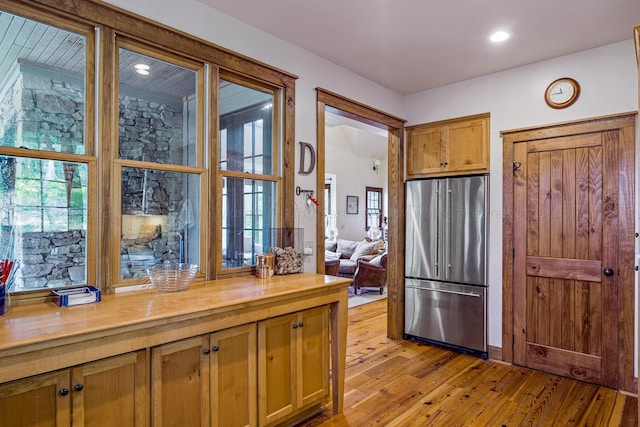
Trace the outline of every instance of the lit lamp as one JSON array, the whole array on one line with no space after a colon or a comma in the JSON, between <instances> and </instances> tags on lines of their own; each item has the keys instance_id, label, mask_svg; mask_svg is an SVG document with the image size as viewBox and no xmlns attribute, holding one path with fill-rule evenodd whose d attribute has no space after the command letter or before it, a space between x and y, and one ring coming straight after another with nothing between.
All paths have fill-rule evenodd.
<instances>
[{"instance_id":1,"label":"lit lamp","mask_svg":"<svg viewBox=\"0 0 640 427\"><path fill-rule=\"evenodd\" d=\"M380 160L374 160L373 171L375 171L377 174L380 164Z\"/></svg>"}]
</instances>

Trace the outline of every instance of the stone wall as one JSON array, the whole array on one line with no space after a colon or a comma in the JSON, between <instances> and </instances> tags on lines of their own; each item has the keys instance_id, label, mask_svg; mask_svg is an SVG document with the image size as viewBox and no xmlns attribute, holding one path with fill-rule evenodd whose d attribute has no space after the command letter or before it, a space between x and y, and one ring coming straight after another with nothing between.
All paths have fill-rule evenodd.
<instances>
[{"instance_id":1,"label":"stone wall","mask_svg":"<svg viewBox=\"0 0 640 427\"><path fill-rule=\"evenodd\" d=\"M60 232L29 232L16 235L16 258L22 262L16 273L16 288L22 290L60 287L86 283L86 232L82 229Z\"/></svg>"}]
</instances>

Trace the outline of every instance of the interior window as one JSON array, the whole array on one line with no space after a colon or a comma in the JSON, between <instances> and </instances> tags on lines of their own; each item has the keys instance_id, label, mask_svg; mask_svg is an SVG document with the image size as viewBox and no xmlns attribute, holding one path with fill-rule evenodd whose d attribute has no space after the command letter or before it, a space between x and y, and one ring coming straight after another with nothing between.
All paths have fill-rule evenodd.
<instances>
[{"instance_id":1,"label":"interior window","mask_svg":"<svg viewBox=\"0 0 640 427\"><path fill-rule=\"evenodd\" d=\"M367 214L365 220L366 221L365 226L367 232L371 226L376 225L379 229L382 225L382 193L383 189L376 187L366 187L366 212Z\"/></svg>"},{"instance_id":2,"label":"interior window","mask_svg":"<svg viewBox=\"0 0 640 427\"><path fill-rule=\"evenodd\" d=\"M85 125L87 99L86 94L87 69L86 50L93 37L91 33L81 34L41 22L0 11L2 27L8 29L0 46L0 165L0 258L15 261L12 291L28 291L91 283L95 280L87 274L87 248L94 243L89 241L88 223L91 213L89 207L94 199L90 196L88 175L95 167L85 136L91 132Z\"/></svg>"},{"instance_id":3,"label":"interior window","mask_svg":"<svg viewBox=\"0 0 640 427\"><path fill-rule=\"evenodd\" d=\"M261 90L231 81L220 80L220 135L219 168L223 178L222 201L222 228L221 233L222 267L226 269L253 265L257 254L267 252L275 245L277 200L279 178L276 173L275 155L277 142L274 115L275 94L269 90Z\"/></svg>"},{"instance_id":4,"label":"interior window","mask_svg":"<svg viewBox=\"0 0 640 427\"><path fill-rule=\"evenodd\" d=\"M167 261L201 265L201 201L203 170L197 167L203 162L198 157L198 122L199 106L197 88L199 68L196 64L173 63L158 59L150 53L135 50L140 48L123 42L119 50L119 75L118 108L119 125L118 154L119 160L116 164L120 174L120 213L119 280L144 279L148 278L147 267Z\"/></svg>"}]
</instances>

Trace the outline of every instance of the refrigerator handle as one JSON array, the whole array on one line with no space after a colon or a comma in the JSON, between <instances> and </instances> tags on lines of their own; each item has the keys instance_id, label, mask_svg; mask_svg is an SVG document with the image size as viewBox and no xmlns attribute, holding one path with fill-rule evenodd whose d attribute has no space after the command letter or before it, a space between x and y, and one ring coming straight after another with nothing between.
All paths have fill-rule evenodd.
<instances>
[{"instance_id":1,"label":"refrigerator handle","mask_svg":"<svg viewBox=\"0 0 640 427\"><path fill-rule=\"evenodd\" d=\"M447 267L447 277L450 277L451 273L451 256L450 252L452 247L451 243L452 229L451 231L452 224L451 215L453 214L452 209L452 192L450 188L448 188L446 198L447 196L447 212L445 217L446 219L446 231L447 235L445 237L448 243L447 247L448 249L448 253L446 253L446 258L445 262Z\"/></svg>"},{"instance_id":2,"label":"refrigerator handle","mask_svg":"<svg viewBox=\"0 0 640 427\"><path fill-rule=\"evenodd\" d=\"M435 277L440 277L439 267L440 253L441 240L440 230L438 226L436 234L435 258L434 262L435 270ZM436 196L436 211L438 216L441 215L440 210L441 206L440 205L441 201L439 196L440 192L439 183L435 190Z\"/></svg>"}]
</instances>

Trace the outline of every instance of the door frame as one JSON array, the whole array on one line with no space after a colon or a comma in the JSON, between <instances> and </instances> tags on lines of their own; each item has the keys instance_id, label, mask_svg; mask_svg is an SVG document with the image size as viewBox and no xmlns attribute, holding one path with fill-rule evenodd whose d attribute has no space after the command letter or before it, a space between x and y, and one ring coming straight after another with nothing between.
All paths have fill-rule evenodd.
<instances>
[{"instance_id":1,"label":"door frame","mask_svg":"<svg viewBox=\"0 0 640 427\"><path fill-rule=\"evenodd\" d=\"M513 364L514 356L514 317L519 313L514 313L513 290L514 264L514 246L513 219L514 203L525 203L521 200L514 200L514 183L513 170L518 167L514 162L514 145L519 142L590 133L617 130L619 135L619 151L618 198L619 214L618 281L618 299L619 303L618 326L618 389L634 393L637 386L634 380L634 329L635 291L634 287L635 211L635 130L636 112L627 113L534 127L502 131L503 145L503 193L502 300L502 360Z\"/></svg>"},{"instance_id":2,"label":"door frame","mask_svg":"<svg viewBox=\"0 0 640 427\"><path fill-rule=\"evenodd\" d=\"M321 88L317 88L317 177L316 188L320 189L324 188L325 161L325 112L327 108L332 112L388 131L388 221L389 233L388 249L389 259L394 261L387 263L387 336L392 339L402 339L404 326L404 174L404 125L407 121ZM317 273L324 273L324 216L320 213L324 212L324 191L318 191L318 212L316 228L317 244Z\"/></svg>"}]
</instances>

